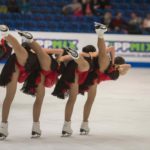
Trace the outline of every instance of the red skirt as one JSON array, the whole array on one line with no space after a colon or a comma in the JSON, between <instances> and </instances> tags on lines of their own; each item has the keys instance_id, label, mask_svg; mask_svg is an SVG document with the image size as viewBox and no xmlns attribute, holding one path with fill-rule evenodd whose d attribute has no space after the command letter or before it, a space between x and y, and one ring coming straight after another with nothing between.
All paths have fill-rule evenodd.
<instances>
[{"instance_id":1,"label":"red skirt","mask_svg":"<svg viewBox=\"0 0 150 150\"><path fill-rule=\"evenodd\" d=\"M18 82L21 83L25 81L29 75L29 74L26 70L24 66L20 65L16 60L16 64L19 70L19 73Z\"/></svg>"},{"instance_id":2,"label":"red skirt","mask_svg":"<svg viewBox=\"0 0 150 150\"><path fill-rule=\"evenodd\" d=\"M98 70L97 72L98 76L97 82L98 84L103 81L110 80L112 79L106 74Z\"/></svg>"},{"instance_id":3,"label":"red skirt","mask_svg":"<svg viewBox=\"0 0 150 150\"><path fill-rule=\"evenodd\" d=\"M41 81L41 75L42 73L45 77L45 79L44 83L45 87L51 87L56 83L58 75L57 71L49 71L41 70L40 74L37 78L36 80L36 84L39 84Z\"/></svg>"},{"instance_id":4,"label":"red skirt","mask_svg":"<svg viewBox=\"0 0 150 150\"><path fill-rule=\"evenodd\" d=\"M76 72L78 75L78 84L80 85L84 83L88 75L89 71L86 71L82 72L78 70Z\"/></svg>"}]
</instances>

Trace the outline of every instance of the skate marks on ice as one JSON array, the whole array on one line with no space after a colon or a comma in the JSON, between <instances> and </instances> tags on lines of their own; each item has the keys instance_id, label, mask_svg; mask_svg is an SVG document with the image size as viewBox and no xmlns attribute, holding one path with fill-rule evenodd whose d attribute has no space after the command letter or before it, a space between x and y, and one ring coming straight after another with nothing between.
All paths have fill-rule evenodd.
<instances>
[{"instance_id":1,"label":"skate marks on ice","mask_svg":"<svg viewBox=\"0 0 150 150\"><path fill-rule=\"evenodd\" d=\"M106 150L149 150L150 146L150 139L145 138L143 137L131 136L127 135L107 134L103 134L99 135L91 135L83 137L84 136L77 135L67 138L62 138L56 135L46 136L43 137L38 139L32 139L32 140L26 137L21 136L13 137L11 135L11 139L9 138L2 142L2 140L0 143L2 150L9 150L11 147L11 150L27 150L25 149L32 150L36 149L41 150L45 149L58 150L70 150L68 149L75 150L80 150L84 149L89 150L97 150L101 149Z\"/></svg>"},{"instance_id":2,"label":"skate marks on ice","mask_svg":"<svg viewBox=\"0 0 150 150\"><path fill-rule=\"evenodd\" d=\"M90 134L87 136L81 136L79 131L82 119L82 114L83 106L85 101L85 97L79 96L75 107L72 122L73 136L66 138L61 138L61 132L63 124L63 113L66 101L62 101L52 97L49 90L47 90L42 111L41 118L41 122L42 136L37 139L31 139L32 113L32 106L34 101L33 97L24 95L19 92L21 85L18 86L18 91L13 104L10 112L9 123L9 134L8 138L4 141L0 141L0 150L35 150L33 149L40 150L46 149L55 150L101 150L150 150L150 85L150 69L132 69L126 77L120 78L118 81L114 82L103 83L98 89L98 93L95 101L93 107L90 118ZM5 89L0 87L0 112L2 107L3 98L5 94Z\"/></svg>"}]
</instances>

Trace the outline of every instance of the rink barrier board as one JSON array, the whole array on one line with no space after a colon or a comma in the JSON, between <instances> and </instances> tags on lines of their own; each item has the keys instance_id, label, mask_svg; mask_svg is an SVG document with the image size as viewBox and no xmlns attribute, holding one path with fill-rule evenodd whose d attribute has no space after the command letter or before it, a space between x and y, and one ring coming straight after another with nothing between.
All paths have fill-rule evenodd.
<instances>
[{"instance_id":1,"label":"rink barrier board","mask_svg":"<svg viewBox=\"0 0 150 150\"><path fill-rule=\"evenodd\" d=\"M117 57L118 56L122 56L125 58L126 62L129 62L132 66L133 67L144 67L149 68L150 66L150 36L146 35L122 35L106 34L105 36L106 44L107 46L112 45L115 47ZM70 33L42 32L30 32L32 33L34 37L41 46L45 48L56 48L69 47L80 50L80 52L82 48L87 45L93 45L97 48L97 36L96 34L78 33ZM11 32L21 43L21 39L20 37L16 32L12 31ZM0 63L5 63L5 61L1 62Z\"/></svg>"}]
</instances>

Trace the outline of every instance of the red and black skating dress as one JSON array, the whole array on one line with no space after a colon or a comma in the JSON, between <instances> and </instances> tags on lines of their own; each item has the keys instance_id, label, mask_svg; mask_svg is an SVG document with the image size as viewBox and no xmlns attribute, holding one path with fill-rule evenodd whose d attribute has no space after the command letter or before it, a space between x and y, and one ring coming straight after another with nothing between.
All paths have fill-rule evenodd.
<instances>
[{"instance_id":1,"label":"red and black skating dress","mask_svg":"<svg viewBox=\"0 0 150 150\"><path fill-rule=\"evenodd\" d=\"M83 84L79 85L79 93L83 95L84 95L85 92L88 91L89 87L93 85L95 85L93 84L97 81L98 77L97 71L99 67L98 63L98 59L97 58L93 58L91 62L92 66L91 64L91 68L88 74L86 79Z\"/></svg>"},{"instance_id":2,"label":"red and black skating dress","mask_svg":"<svg viewBox=\"0 0 150 150\"><path fill-rule=\"evenodd\" d=\"M52 91L52 95L53 95L59 98L63 99L68 96L68 94L71 84L73 84L75 81L75 76L78 75L78 84L80 85L84 83L88 75L90 69L87 71L82 72L78 70L78 66L76 62L73 59L71 62L70 60L67 64L63 63L61 66L61 74L62 74L55 87L53 93ZM86 59L90 65L91 60L90 58L86 58Z\"/></svg>"},{"instance_id":3,"label":"red and black skating dress","mask_svg":"<svg viewBox=\"0 0 150 150\"><path fill-rule=\"evenodd\" d=\"M103 81L110 80L114 80L118 79L119 75L119 72L117 68L113 65L112 64L111 60L110 63L106 70L103 72L100 71L100 67L98 63L98 57L97 57L93 59L93 70L90 71L87 77L87 78L83 84L79 86L79 92L82 94L84 94L84 92L88 91L89 88L96 83L98 84Z\"/></svg>"},{"instance_id":4,"label":"red and black skating dress","mask_svg":"<svg viewBox=\"0 0 150 150\"><path fill-rule=\"evenodd\" d=\"M36 93L36 89L38 85L41 81L41 75L44 75L45 77L44 86L47 87L52 87L57 81L58 75L58 71L59 67L58 66L58 62L51 56L53 55L49 55L51 60L51 64L50 69L49 71L43 70L41 68L33 71L28 77L25 81L21 90L24 91L22 92L30 95L33 95L33 97Z\"/></svg>"},{"instance_id":5,"label":"red and black skating dress","mask_svg":"<svg viewBox=\"0 0 150 150\"><path fill-rule=\"evenodd\" d=\"M98 77L97 82L98 84L103 81L112 80L117 80L119 76L119 70L113 65L112 65L111 61L108 67L104 72L104 73L99 70L97 70Z\"/></svg>"},{"instance_id":6,"label":"red and black skating dress","mask_svg":"<svg viewBox=\"0 0 150 150\"><path fill-rule=\"evenodd\" d=\"M10 55L3 68L0 75L0 86L6 86L11 80L13 74L16 70L15 69L16 66L19 70L19 74L18 81L19 83L23 83L24 82L23 86L21 90L25 93L28 94L35 95L37 85L40 83L41 79L41 75L42 73L45 77L45 84L44 82L45 87L50 87L54 85L56 83L58 74L58 64L52 56L50 54L50 59L52 60L50 68L50 71L46 71L41 69L38 59L36 54L31 51L29 46L27 43L23 43L22 46L27 50L28 54L28 57L24 67L17 62L16 54L14 54Z\"/></svg>"},{"instance_id":7,"label":"red and black skating dress","mask_svg":"<svg viewBox=\"0 0 150 150\"><path fill-rule=\"evenodd\" d=\"M3 68L0 75L0 86L6 86L10 81L11 83L12 76L15 71L16 71L15 67L17 67L19 69L19 73L18 82L21 83L25 81L31 72L36 71L34 70L40 69L40 67L36 54L30 51L30 48L27 43L23 43L22 46L26 49L28 53L28 57L26 62L25 65L25 66L20 65L17 60L16 55L15 53L11 55L10 55Z\"/></svg>"}]
</instances>

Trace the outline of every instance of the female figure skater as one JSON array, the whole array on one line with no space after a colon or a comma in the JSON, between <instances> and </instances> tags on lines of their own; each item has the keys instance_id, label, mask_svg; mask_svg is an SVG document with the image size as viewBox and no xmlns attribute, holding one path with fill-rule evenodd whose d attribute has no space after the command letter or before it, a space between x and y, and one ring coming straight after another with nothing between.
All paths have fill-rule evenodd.
<instances>
[{"instance_id":1,"label":"female figure skater","mask_svg":"<svg viewBox=\"0 0 150 150\"><path fill-rule=\"evenodd\" d=\"M3 25L0 25L0 32L1 38L3 38L11 45L15 52L15 54L12 54L8 59L5 65L2 70L0 77L0 86L6 86L6 95L3 103L2 114L2 120L0 128L0 139L5 139L8 135L8 118L10 107L15 95L17 86L17 82L21 82L20 83L24 81L32 70L34 68L36 69L38 65L38 61L35 55L36 54L31 53L28 48L29 48L26 44L20 45L16 38L9 34L9 30L7 26ZM30 65L32 64L33 66Z\"/></svg>"},{"instance_id":2,"label":"female figure skater","mask_svg":"<svg viewBox=\"0 0 150 150\"><path fill-rule=\"evenodd\" d=\"M93 71L89 73L87 78L85 82L80 86L80 89L81 93L84 93L84 91L88 91L88 95L87 100L84 106L83 117L83 121L81 125L80 132L82 134L88 134L89 132L88 120L92 106L93 103L96 95L97 88L97 84L98 84L103 81L108 80L114 80L118 79L119 75L125 75L127 72L131 67L129 64L125 64L125 60L121 57L115 57L115 51L113 47L107 48L106 48L103 34L107 31L107 27L101 24L96 24L95 27L96 32L98 35L98 50L100 51L94 53L90 53L91 56L93 57L97 57ZM111 60L108 54L108 52L111 52ZM95 81L95 78L97 75L97 79ZM94 76L95 73L95 77Z\"/></svg>"},{"instance_id":3,"label":"female figure skater","mask_svg":"<svg viewBox=\"0 0 150 150\"><path fill-rule=\"evenodd\" d=\"M59 61L68 61L68 58L63 58L60 57L62 54L64 51L76 59L78 58L78 54L76 51L69 49L44 49L42 50L38 43L32 40L30 40L26 39L26 42L28 42L30 46L36 53L41 67L41 71L31 73L25 82L22 89L24 93L35 95L35 93L36 91L36 95L39 93L42 94L43 96L42 100L43 99L45 94L45 88L43 87L51 87L56 83L58 75L60 71L59 70L60 66L59 66L57 61L61 62ZM37 116L33 118L34 120L34 122L38 122L37 126L33 127L32 131L32 135L36 137L41 135L41 132L39 124L39 119L41 107L42 105L38 103L37 105L35 102L33 110L33 116ZM39 92L37 90L35 91L36 87L39 82L42 83L40 82L43 81L42 84L43 85L42 90L41 88ZM52 54L56 54L61 55L59 56L60 58L61 59L55 60L52 56ZM22 36L24 36L24 32L20 32L18 33ZM42 80L42 76L44 79ZM38 112L37 110L38 107ZM34 109L35 108L37 109Z\"/></svg>"},{"instance_id":4,"label":"female figure skater","mask_svg":"<svg viewBox=\"0 0 150 150\"><path fill-rule=\"evenodd\" d=\"M39 69L31 73L26 80L22 89L23 92L28 94L35 95L36 95L36 99L33 106L33 122L32 133L32 137L39 137L41 136L41 132L39 119L42 105L45 94L45 87L52 87L55 83L57 81L58 71L58 64L52 56L47 54L47 52L42 49L39 44L35 41L34 42L33 37L30 33L24 32L19 31L18 33L24 38L25 42L27 42L32 50L35 52L39 62L40 66L40 71ZM31 38L28 38L27 34L30 34ZM55 51L51 51L51 53L52 55L52 52L56 52Z\"/></svg>"},{"instance_id":5,"label":"female figure skater","mask_svg":"<svg viewBox=\"0 0 150 150\"><path fill-rule=\"evenodd\" d=\"M56 85L52 94L53 95L63 99L67 96L69 95L68 101L67 101L65 109L65 119L62 131L62 136L69 136L72 134L71 123L71 118L74 106L79 90L78 88L80 84L81 84L85 81L89 71L90 70L92 65L91 59L89 56L89 58L87 57L86 59L82 57L83 56L79 54L79 58L77 59L72 60L73 58L69 57L71 56L66 55L60 58L62 59L67 57L69 62L68 62L64 68L66 68L62 71L62 75L61 77L58 81Z\"/></svg>"}]
</instances>

